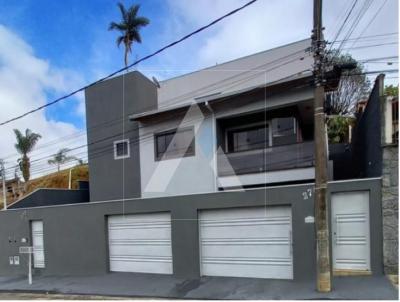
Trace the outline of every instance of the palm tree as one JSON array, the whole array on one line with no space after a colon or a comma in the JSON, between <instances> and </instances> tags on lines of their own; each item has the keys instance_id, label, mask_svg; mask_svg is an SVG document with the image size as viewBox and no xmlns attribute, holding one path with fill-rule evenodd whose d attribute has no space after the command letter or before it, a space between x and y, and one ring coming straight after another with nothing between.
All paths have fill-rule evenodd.
<instances>
[{"instance_id":1,"label":"palm tree","mask_svg":"<svg viewBox=\"0 0 400 302\"><path fill-rule=\"evenodd\" d=\"M76 157L72 156L68 156L67 153L71 150L67 148L62 148L55 154L54 155L53 159L48 160L48 163L52 165L57 165L57 170L60 171L60 167L63 163L64 164L69 161L76 160Z\"/></svg>"},{"instance_id":2,"label":"palm tree","mask_svg":"<svg viewBox=\"0 0 400 302\"><path fill-rule=\"evenodd\" d=\"M25 135L22 134L18 129L14 129L14 134L15 132L17 142L15 145L16 150L21 156L21 158L17 160L21 171L26 184L30 178L30 160L28 155L33 149L38 141L41 137L41 135L33 132L29 129L25 129Z\"/></svg>"},{"instance_id":3,"label":"palm tree","mask_svg":"<svg viewBox=\"0 0 400 302\"><path fill-rule=\"evenodd\" d=\"M133 5L127 10L122 3L117 3L121 13L122 20L118 23L112 21L109 26L109 30L117 30L122 34L117 38L116 42L119 48L121 43L124 43L125 49L125 66L128 67L128 55L132 50L132 46L133 42L141 43L142 41L140 33L140 29L150 23L149 19L145 17L137 16L138 11L140 7L139 5Z\"/></svg>"}]
</instances>

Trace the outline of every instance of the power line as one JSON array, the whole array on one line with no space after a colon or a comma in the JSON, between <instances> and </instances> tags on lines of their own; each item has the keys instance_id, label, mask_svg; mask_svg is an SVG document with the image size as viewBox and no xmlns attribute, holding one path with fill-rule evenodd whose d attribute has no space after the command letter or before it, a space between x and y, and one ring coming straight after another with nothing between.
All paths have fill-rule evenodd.
<instances>
[{"instance_id":1,"label":"power line","mask_svg":"<svg viewBox=\"0 0 400 302\"><path fill-rule=\"evenodd\" d=\"M365 64L388 64L386 65L398 64L398 61L372 61L370 62L365 62Z\"/></svg>"},{"instance_id":2,"label":"power line","mask_svg":"<svg viewBox=\"0 0 400 302\"><path fill-rule=\"evenodd\" d=\"M341 75L344 76L349 76L366 75L370 74L385 73L397 73L398 71L398 69L386 69L388 70L383 70L367 71L359 73L347 74Z\"/></svg>"},{"instance_id":3,"label":"power line","mask_svg":"<svg viewBox=\"0 0 400 302\"><path fill-rule=\"evenodd\" d=\"M106 140L117 137L121 135L122 135L122 131L121 133L117 133L108 137L100 139L96 141L86 144L81 145L74 148L71 148L70 151L75 151L75 150L84 148L90 145L92 145L103 142ZM293 59L288 60L290 61L285 61L278 65L274 65L269 69L265 69L261 72L264 73L269 72L277 68L288 64L294 61L294 60L298 60L302 58L302 56L298 56ZM299 53L299 51L297 51L289 55L282 57L263 65L265 66L270 64L274 64L280 61L284 58L286 58L284 59L290 58L291 55ZM252 77L243 79L242 78L239 82L237 81L230 85L230 87L233 87L237 85L241 84L241 82L251 80L254 76L253 74ZM31 161L31 163L51 158L55 154L51 154L51 155L36 159ZM6 169L12 169L14 168L19 166L17 165L16 165ZM138 129L143 128L143 126L138 125L140 126L137 126ZM286 78L289 78L294 75L293 73L293 75L290 75ZM135 129L128 131L131 132L137 130ZM259 76L259 73L255 75ZM304 52L305 49L301 51ZM304 70L302 71L306 71L308 70ZM281 78L279 81L282 80ZM131 114L127 115L128 116Z\"/></svg>"},{"instance_id":4,"label":"power line","mask_svg":"<svg viewBox=\"0 0 400 302\"><path fill-rule=\"evenodd\" d=\"M387 43L382 43L370 45L366 45L354 47L344 48L341 50L350 50L361 49L375 47L390 45L398 45L398 42L389 42Z\"/></svg>"},{"instance_id":5,"label":"power line","mask_svg":"<svg viewBox=\"0 0 400 302\"><path fill-rule=\"evenodd\" d=\"M354 46L354 45L359 38L360 40L360 38L368 28L373 22L376 18L377 16L381 11L387 2L387 0L384 0L382 4L374 15L369 22L362 31L357 39L353 42L352 46Z\"/></svg>"},{"instance_id":6,"label":"power line","mask_svg":"<svg viewBox=\"0 0 400 302\"><path fill-rule=\"evenodd\" d=\"M331 53L333 46L333 45L338 39L340 35L351 15L358 1L359 0L354 0L352 4L350 6L349 10L348 10L345 18L336 34L327 52L327 53ZM327 65L331 65L333 63L334 59L338 54L340 51L340 46L339 47L333 54L332 53L331 59L326 62ZM343 45L341 44L343 43L342 41L340 45Z\"/></svg>"},{"instance_id":7,"label":"power line","mask_svg":"<svg viewBox=\"0 0 400 302\"><path fill-rule=\"evenodd\" d=\"M119 132L121 133L116 133L110 136L102 138L96 141L90 142L91 143L81 145L70 149L70 152L84 148L90 146L104 142L113 138L117 138L123 134L123 132ZM105 154L112 152L113 146L106 145L108 146L99 147L91 150L91 159L96 158ZM149 133L148 135L142 136L137 139L130 140L130 145L135 144L143 143L149 140L153 139L153 134ZM32 167L34 167L36 163L46 160L55 155L53 154L46 156L42 157L31 160ZM294 60L290 60L279 65L279 66L275 66L268 70L263 71L268 72L278 67L283 66L292 62ZM134 129L132 129L124 133L130 133L145 127L139 125ZM8 167L7 170L12 171L19 165L13 165L15 166ZM200 119L194 119L187 121L190 123L194 123ZM86 151L79 154L85 154L86 156ZM294 75L290 75L286 78L289 78ZM78 154L73 154L77 156ZM302 71L308 71L307 70Z\"/></svg>"},{"instance_id":8,"label":"power line","mask_svg":"<svg viewBox=\"0 0 400 302\"><path fill-rule=\"evenodd\" d=\"M379 60L397 59L398 59L398 58L397 54L396 56L392 56L380 57L373 58L361 59L357 61L363 63L367 62L371 62Z\"/></svg>"},{"instance_id":9,"label":"power line","mask_svg":"<svg viewBox=\"0 0 400 302\"><path fill-rule=\"evenodd\" d=\"M334 42L337 41L340 34L348 20L356 5L358 1L359 0L354 0L352 5L345 18L342 24L337 32L333 41ZM333 42L329 49L328 52L330 52L332 48Z\"/></svg>"},{"instance_id":10,"label":"power line","mask_svg":"<svg viewBox=\"0 0 400 302\"><path fill-rule=\"evenodd\" d=\"M370 8L373 2L373 0L369 0L368 2L367 0L361 8L360 11L353 22L352 26L350 26L349 30L343 42L342 43L341 47L347 42L352 35L362 19L366 13Z\"/></svg>"},{"instance_id":11,"label":"power line","mask_svg":"<svg viewBox=\"0 0 400 302\"><path fill-rule=\"evenodd\" d=\"M361 36L357 38L351 38L347 39L347 41L349 41L361 39L381 38L389 38L388 36L398 35L398 32L391 32L393 33L377 34L375 35ZM327 44L330 44L339 43L346 40L336 40L336 41L331 42L327 42Z\"/></svg>"},{"instance_id":12,"label":"power line","mask_svg":"<svg viewBox=\"0 0 400 302\"><path fill-rule=\"evenodd\" d=\"M159 107L159 109L167 108L176 103L181 103L182 100L190 98L196 95L200 91L207 94L214 89L220 88L223 83L225 85L224 88L232 88L240 84L250 81L255 77L257 77L264 73L266 73L295 61L302 59L307 48L304 48L269 62L248 70L245 72L228 78L217 82L211 85L206 86L188 93L174 98L174 102L168 102L168 105ZM125 118L130 116L133 113L129 113L124 116L120 116L114 120L106 121L106 122L97 124L88 128L88 134L95 131L102 130L105 128L109 128L115 124L119 122ZM50 147L64 138L54 140L55 143L48 143L46 147ZM246 73L251 73L249 76L235 80L236 77L240 77ZM226 87L225 82L229 80L234 80ZM16 153L5 158L10 158L14 156L20 156ZM78 147L84 147L88 145L86 144ZM143 128L139 124L138 129ZM86 134L85 133L81 134L76 135L78 136ZM271 67L267 69L269 65L273 65ZM257 71L257 73L253 73L251 72ZM73 140L75 138L71 135ZM54 155L53 153L50 157Z\"/></svg>"},{"instance_id":13,"label":"power line","mask_svg":"<svg viewBox=\"0 0 400 302\"><path fill-rule=\"evenodd\" d=\"M10 123L17 120L34 113L68 98L78 93L83 91L88 88L104 81L142 62L147 60L172 47L184 41L197 34L214 25L218 23L224 19L234 14L255 3L258 0L252 0L242 6L241 6L218 18L206 25L200 28L169 44L146 56L140 59L125 67L119 69L100 79L85 86L75 90L70 93L56 99L52 101L41 106L35 108L15 117L0 123L0 126Z\"/></svg>"}]
</instances>

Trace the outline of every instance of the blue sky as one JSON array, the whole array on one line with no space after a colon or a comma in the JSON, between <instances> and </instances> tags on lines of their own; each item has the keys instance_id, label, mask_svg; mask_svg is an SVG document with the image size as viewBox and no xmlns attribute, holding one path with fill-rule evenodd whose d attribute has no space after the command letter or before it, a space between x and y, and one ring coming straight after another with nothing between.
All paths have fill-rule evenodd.
<instances>
[{"instance_id":1,"label":"blue sky","mask_svg":"<svg viewBox=\"0 0 400 302\"><path fill-rule=\"evenodd\" d=\"M24 0L18 1L0 0L0 6L5 13L0 13L0 24L4 24L15 32L34 48L35 55L46 60L60 68L71 69L83 75L86 80L93 80L99 76L97 69L93 65L100 64L96 61L103 61L102 71L109 72L122 66L123 46L119 50L116 46L115 39L118 33L107 31L108 26L111 20L119 20L120 14L116 4L119 1L105 0L88 1L76 0L63 1L45 0ZM165 1L150 0L141 2L140 15L147 16L151 21L151 25L143 29L142 34L145 43L135 48L132 60L137 56L142 56L160 45L159 29L163 24L163 19L168 15L168 8ZM47 110L47 116L60 120L71 122L80 128L84 126L84 120L72 111L66 110L66 106L58 105ZM106 53L102 58L92 57L95 53L96 42L98 42L102 52ZM49 100L57 97L59 93L48 92ZM132 1L121 1L127 5Z\"/></svg>"},{"instance_id":2,"label":"blue sky","mask_svg":"<svg viewBox=\"0 0 400 302\"><path fill-rule=\"evenodd\" d=\"M109 22L121 19L116 0L0 0L0 106L8 110L0 110L0 121L6 120L52 100L123 67L123 47L118 49L115 42L118 33L108 31ZM150 78L154 76L160 80L306 38L310 36L312 24L312 0L260 0L253 5L194 37L139 65L138 69ZM148 54L247 2L247 0L121 0L128 6L134 3L142 5L139 14L148 17L152 22L141 31L143 43L135 46L129 62ZM15 151L13 145L14 139L12 128L29 128L43 134L39 146L66 136L85 132L84 96L81 94L0 129L0 133L4 143L0 145L0 158ZM398 32L398 0L387 0L378 15L374 18L384 0L376 0L364 16L351 37ZM323 12L326 38L331 41L345 15L349 0L325 0ZM358 59L363 59L398 55L398 44L352 51L352 55ZM63 141L64 145L60 143L53 148L72 147L86 143L84 135L72 141ZM375 41L358 43L354 46L376 43L398 41L396 35ZM395 68L399 65L372 64L365 67L369 70ZM355 11L359 11L364 1L360 1ZM397 79L388 79L387 83L397 83ZM47 153L53 152L47 148Z\"/></svg>"},{"instance_id":3,"label":"blue sky","mask_svg":"<svg viewBox=\"0 0 400 302\"><path fill-rule=\"evenodd\" d=\"M118 55L118 50L113 43L117 33L106 31L111 20L119 20L120 14L116 5L119 1L107 0L86 1L78 0L59 1L49 0L21 0L17 1L1 0L0 5L4 13L0 14L0 22L11 28L35 49L36 54L40 57L46 58L62 67L80 70L85 68L84 62L88 60L93 43L101 32L105 39L109 39L110 43L109 51L114 55ZM144 28L142 32L147 42L136 49L137 54L142 54L149 50L147 46L156 42L153 37L157 36L158 29L162 26L162 19L166 16L168 9L165 1L150 0L141 2L140 14L146 16L151 19L151 26ZM122 63L115 59L115 68ZM133 1L121 1L128 6Z\"/></svg>"},{"instance_id":4,"label":"blue sky","mask_svg":"<svg viewBox=\"0 0 400 302\"><path fill-rule=\"evenodd\" d=\"M119 20L120 14L116 4L118 0L98 0L94 1L74 0L63 1L45 0L22 0L16 1L0 0L0 6L3 10L0 14L0 23L13 31L32 47L36 56L42 58L58 68L72 70L82 77L82 83L94 80L122 66L123 48L117 49L115 42L117 33L106 30L111 20ZM189 1L185 4L180 0L172 1L160 0L135 1L141 5L140 14L147 17L151 20L151 24L142 30L143 44L134 46L134 51L131 61L148 53L202 24L216 17L216 12L226 12L245 2L238 0L233 1L221 0L213 8L210 1L202 1L208 5L197 6L201 9L197 13L205 16L196 16L191 20L183 20L196 12L196 5L192 5L194 9L185 7ZM163 78L204 66L190 61L180 62L177 66L177 60L173 62L163 55L151 61L142 64L139 68L157 69L153 73ZM65 105L58 105L46 110L47 117L62 121L71 122L79 128L84 127L84 119ZM292 29L292 33L288 39L276 39L283 41L297 40L306 38L311 27L311 22L300 31ZM302 15L306 18L311 18L311 1L297 1L304 2ZM188 52L196 51L198 42L185 42ZM197 41L203 42L214 33L211 29L209 33L198 35ZM49 99L59 96L59 92L46 91ZM259 51L264 49L258 46L249 48ZM131 1L120 1L128 6L134 2ZM183 47L179 46L176 53L184 52ZM169 68L173 70L166 72L160 70ZM182 16L182 10L186 10L186 16ZM268 43L274 46L280 43ZM243 47L238 44L234 47Z\"/></svg>"}]
</instances>

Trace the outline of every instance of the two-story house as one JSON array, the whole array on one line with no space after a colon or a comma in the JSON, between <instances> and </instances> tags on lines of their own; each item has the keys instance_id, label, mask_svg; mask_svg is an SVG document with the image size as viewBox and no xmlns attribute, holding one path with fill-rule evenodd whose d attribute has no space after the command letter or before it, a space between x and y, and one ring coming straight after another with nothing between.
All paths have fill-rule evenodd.
<instances>
[{"instance_id":1,"label":"two-story house","mask_svg":"<svg viewBox=\"0 0 400 302\"><path fill-rule=\"evenodd\" d=\"M32 230L40 234L37 245L41 246L40 269L44 274L63 275L116 272L168 274L181 278L198 278L208 276L303 280L315 278L314 187L314 153L312 57L310 51L310 40L304 40L161 81L151 80L139 71L133 71L86 88L86 103L88 155L90 174L90 201L83 203L9 210L7 214L1 212L0 229L4 220L10 226L23 209L28 212L26 222L17 233L0 233L0 239L17 238L7 244L4 253L14 255L20 237L33 237ZM347 271L365 274L382 274L380 195L380 178L337 180L335 167L344 167L334 162L342 157L336 156L329 162L330 180L328 190L331 232L332 268L336 274ZM334 70L328 74L327 89L335 89L341 75ZM0 259L0 271L17 273L22 271ZM55 244L62 241L61 248Z\"/></svg>"},{"instance_id":2,"label":"two-story house","mask_svg":"<svg viewBox=\"0 0 400 302\"><path fill-rule=\"evenodd\" d=\"M310 40L302 41L159 82L153 82L138 72L133 72L87 89L87 117L89 130L88 135L92 201L119 198L164 196L212 192L237 188L259 187L267 185L310 181L314 178L313 149L313 89L311 83L312 58L309 51ZM100 150L114 145L114 157ZM114 123L123 117L129 116L121 123ZM95 127L104 123L108 127ZM104 136L109 138L98 143ZM122 85L127 87L124 94Z\"/></svg>"}]
</instances>

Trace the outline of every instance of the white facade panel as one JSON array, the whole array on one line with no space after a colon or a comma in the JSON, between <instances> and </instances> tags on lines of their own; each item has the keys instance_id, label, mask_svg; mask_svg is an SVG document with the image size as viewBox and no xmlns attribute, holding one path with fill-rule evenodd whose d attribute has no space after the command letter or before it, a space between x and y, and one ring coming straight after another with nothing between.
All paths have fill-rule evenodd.
<instances>
[{"instance_id":1,"label":"white facade panel","mask_svg":"<svg viewBox=\"0 0 400 302\"><path fill-rule=\"evenodd\" d=\"M33 249L34 247L33 260L33 267L36 268L45 268L44 244L43 225L43 221L39 220L36 220L31 222L32 241Z\"/></svg>"},{"instance_id":2,"label":"white facade panel","mask_svg":"<svg viewBox=\"0 0 400 302\"><path fill-rule=\"evenodd\" d=\"M370 247L369 214L369 191L354 192L338 193L332 194L332 224L333 240L332 244L333 262L333 268L336 270L355 270L370 271Z\"/></svg>"},{"instance_id":3,"label":"white facade panel","mask_svg":"<svg viewBox=\"0 0 400 302\"><path fill-rule=\"evenodd\" d=\"M291 212L291 207L278 207L263 207L228 209L208 210L200 212L200 219L199 223L200 235L201 274L211 276L251 277L258 278L287 279L293 279Z\"/></svg>"},{"instance_id":4,"label":"white facade panel","mask_svg":"<svg viewBox=\"0 0 400 302\"><path fill-rule=\"evenodd\" d=\"M214 142L216 139L214 132L213 125L214 121L211 116L204 116L200 110L195 107L183 118L174 117L169 120L159 121L154 124L143 124L140 129L140 146L141 192L143 198L152 197L180 195L197 193L212 192L216 192L216 180L214 171L215 167L214 159ZM194 127L195 155L191 156L170 159L156 160L155 156L154 135L157 133L178 128Z\"/></svg>"},{"instance_id":5,"label":"white facade panel","mask_svg":"<svg viewBox=\"0 0 400 302\"><path fill-rule=\"evenodd\" d=\"M170 213L152 213L148 214L120 215L109 217L108 222L109 251L110 263L110 270L121 272L137 272L167 274L172 274L173 270L172 263L171 232L171 218Z\"/></svg>"}]
</instances>

